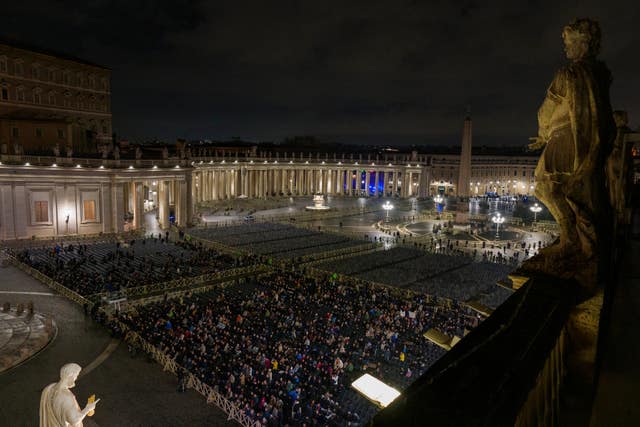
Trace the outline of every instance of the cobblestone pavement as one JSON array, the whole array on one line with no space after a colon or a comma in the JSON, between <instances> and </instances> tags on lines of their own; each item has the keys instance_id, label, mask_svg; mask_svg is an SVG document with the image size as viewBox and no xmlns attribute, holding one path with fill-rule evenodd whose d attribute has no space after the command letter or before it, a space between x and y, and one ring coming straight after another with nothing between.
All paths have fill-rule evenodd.
<instances>
[{"instance_id":1,"label":"cobblestone pavement","mask_svg":"<svg viewBox=\"0 0 640 427\"><path fill-rule=\"evenodd\" d=\"M100 399L94 418L85 420L86 427L125 426L207 426L228 425L225 415L212 405L207 405L204 398L191 390L185 393L176 393L177 382L174 376L161 370L160 366L148 360L143 354L131 359L124 345L110 346L111 338L105 328L96 324L83 314L83 310L60 296L54 294L45 286L14 267L0 268L0 303L8 301L13 305L33 301L36 311L55 318L58 328L58 335L44 350L22 364L0 374L0 426L38 426L38 410L41 390L50 383L58 380L60 367L66 363L75 362L86 368L100 356L108 356L103 362L79 378L74 392L80 405L84 405L88 396L93 393Z\"/></svg>"}]
</instances>

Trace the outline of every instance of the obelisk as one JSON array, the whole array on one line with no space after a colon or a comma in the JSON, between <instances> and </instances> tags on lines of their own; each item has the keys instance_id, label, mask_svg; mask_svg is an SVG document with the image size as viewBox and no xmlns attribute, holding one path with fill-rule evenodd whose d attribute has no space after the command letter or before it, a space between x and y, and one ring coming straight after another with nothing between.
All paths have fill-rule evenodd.
<instances>
[{"instance_id":1,"label":"obelisk","mask_svg":"<svg viewBox=\"0 0 640 427\"><path fill-rule=\"evenodd\" d=\"M472 129L472 123L469 110L464 121L462 139L458 179L456 193L458 197L456 215L456 222L466 222L468 219L468 199L470 195L471 163Z\"/></svg>"}]
</instances>

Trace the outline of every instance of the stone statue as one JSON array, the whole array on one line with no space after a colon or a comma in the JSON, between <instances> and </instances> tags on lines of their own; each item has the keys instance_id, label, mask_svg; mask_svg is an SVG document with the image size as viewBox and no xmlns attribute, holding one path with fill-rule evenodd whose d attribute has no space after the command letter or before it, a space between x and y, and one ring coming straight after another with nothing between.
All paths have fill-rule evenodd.
<instances>
[{"instance_id":1,"label":"stone statue","mask_svg":"<svg viewBox=\"0 0 640 427\"><path fill-rule=\"evenodd\" d=\"M73 154L73 150L71 146L67 146L66 149L66 154L68 158L72 158Z\"/></svg>"},{"instance_id":2,"label":"stone statue","mask_svg":"<svg viewBox=\"0 0 640 427\"><path fill-rule=\"evenodd\" d=\"M169 155L169 151L167 146L164 146L162 150L162 157L164 160L168 159Z\"/></svg>"},{"instance_id":3,"label":"stone statue","mask_svg":"<svg viewBox=\"0 0 640 427\"><path fill-rule=\"evenodd\" d=\"M607 160L606 170L610 202L615 211L616 217L616 223L620 225L629 225L631 222L631 209L628 207L633 179L633 158L631 145L625 146L625 135L632 132L628 125L628 116L626 111L614 111L613 115L617 130L617 135L614 141L612 151Z\"/></svg>"},{"instance_id":4,"label":"stone statue","mask_svg":"<svg viewBox=\"0 0 640 427\"><path fill-rule=\"evenodd\" d=\"M83 419L93 411L100 399L98 399L93 402L89 403L81 410L74 395L69 389L75 387L75 382L81 370L80 366L74 363L70 363L63 366L60 371L60 381L56 383L51 384L44 389L41 395L40 408L40 427L82 427L83 423Z\"/></svg>"},{"instance_id":5,"label":"stone statue","mask_svg":"<svg viewBox=\"0 0 640 427\"><path fill-rule=\"evenodd\" d=\"M138 145L135 150L135 156L136 160L140 160L142 157L142 150L140 146Z\"/></svg>"},{"instance_id":6,"label":"stone statue","mask_svg":"<svg viewBox=\"0 0 640 427\"><path fill-rule=\"evenodd\" d=\"M113 152L115 161L116 160L120 160L120 150L118 145L115 145Z\"/></svg>"},{"instance_id":7,"label":"stone statue","mask_svg":"<svg viewBox=\"0 0 640 427\"><path fill-rule=\"evenodd\" d=\"M547 95L538 112L539 132L533 143L529 147L533 149L544 148L535 172L536 182L535 195L545 204L560 226L560 238L555 244L541 251L539 255L523 263L523 270L536 271L564 278L574 278L591 289L600 279L601 263L608 251L608 234L611 228L610 214L611 208L606 186L605 163L615 136L615 126L609 98L611 75L605 64L596 58L600 45L600 28L597 22L587 19L579 19L564 28L562 35L569 62L557 72L547 91Z\"/></svg>"},{"instance_id":8,"label":"stone statue","mask_svg":"<svg viewBox=\"0 0 640 427\"><path fill-rule=\"evenodd\" d=\"M60 157L60 147L59 143L56 143L53 148L53 153L55 157Z\"/></svg>"}]
</instances>

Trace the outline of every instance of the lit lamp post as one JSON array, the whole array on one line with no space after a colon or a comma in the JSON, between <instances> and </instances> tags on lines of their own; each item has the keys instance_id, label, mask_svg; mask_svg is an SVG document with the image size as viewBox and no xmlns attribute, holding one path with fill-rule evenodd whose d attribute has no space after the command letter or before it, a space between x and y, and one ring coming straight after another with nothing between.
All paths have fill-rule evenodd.
<instances>
[{"instance_id":1,"label":"lit lamp post","mask_svg":"<svg viewBox=\"0 0 640 427\"><path fill-rule=\"evenodd\" d=\"M385 222L388 222L389 218L389 211L393 209L395 207L388 201L387 201L383 204L382 208L386 211L386 217Z\"/></svg>"},{"instance_id":2,"label":"lit lamp post","mask_svg":"<svg viewBox=\"0 0 640 427\"><path fill-rule=\"evenodd\" d=\"M539 213L542 209L542 207L537 203L535 203L534 206L531 206L530 209L534 214L534 223L537 222L537 213Z\"/></svg>"},{"instance_id":3,"label":"lit lamp post","mask_svg":"<svg viewBox=\"0 0 640 427\"><path fill-rule=\"evenodd\" d=\"M497 241L499 238L499 230L500 224L504 223L505 219L498 211L491 219L494 224L496 224L496 235L495 237Z\"/></svg>"}]
</instances>

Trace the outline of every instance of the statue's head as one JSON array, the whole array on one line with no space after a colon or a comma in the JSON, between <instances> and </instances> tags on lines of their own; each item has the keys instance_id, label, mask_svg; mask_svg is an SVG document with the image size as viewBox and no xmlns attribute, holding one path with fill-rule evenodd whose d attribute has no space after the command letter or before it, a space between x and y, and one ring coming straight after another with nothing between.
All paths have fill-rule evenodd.
<instances>
[{"instance_id":1,"label":"statue's head","mask_svg":"<svg viewBox=\"0 0 640 427\"><path fill-rule=\"evenodd\" d=\"M598 22L587 18L583 19L577 19L570 24L564 27L562 35L565 45L565 51L568 59L575 61L596 57L600 48L601 31Z\"/></svg>"},{"instance_id":2,"label":"statue's head","mask_svg":"<svg viewBox=\"0 0 640 427\"><path fill-rule=\"evenodd\" d=\"M70 363L64 365L60 370L60 380L67 388L71 388L75 386L75 382L82 368L78 364L74 363Z\"/></svg>"}]
</instances>

